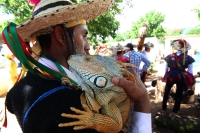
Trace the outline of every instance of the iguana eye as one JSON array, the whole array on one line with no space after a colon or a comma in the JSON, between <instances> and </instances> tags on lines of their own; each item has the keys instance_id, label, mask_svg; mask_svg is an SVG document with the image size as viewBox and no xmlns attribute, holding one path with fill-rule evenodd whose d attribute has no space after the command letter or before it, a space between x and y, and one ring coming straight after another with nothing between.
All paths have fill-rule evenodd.
<instances>
[{"instance_id":1,"label":"iguana eye","mask_svg":"<svg viewBox=\"0 0 200 133\"><path fill-rule=\"evenodd\" d=\"M102 76L99 76L94 79L94 83L97 87L101 88L105 87L107 83L107 79L106 78Z\"/></svg>"}]
</instances>

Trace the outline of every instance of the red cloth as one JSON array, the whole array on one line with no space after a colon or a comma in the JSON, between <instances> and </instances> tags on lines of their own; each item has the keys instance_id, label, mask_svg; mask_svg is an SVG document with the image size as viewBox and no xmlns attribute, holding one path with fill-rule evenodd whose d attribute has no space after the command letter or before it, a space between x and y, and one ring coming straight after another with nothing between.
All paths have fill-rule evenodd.
<instances>
[{"instance_id":1,"label":"red cloth","mask_svg":"<svg viewBox=\"0 0 200 133\"><path fill-rule=\"evenodd\" d=\"M122 62L127 63L128 61L128 59L123 56L118 56L117 59L118 60Z\"/></svg>"},{"instance_id":2,"label":"red cloth","mask_svg":"<svg viewBox=\"0 0 200 133\"><path fill-rule=\"evenodd\" d=\"M185 76L186 84L189 86L193 86L195 82L195 78L191 73L187 72L185 72Z\"/></svg>"},{"instance_id":3,"label":"red cloth","mask_svg":"<svg viewBox=\"0 0 200 133\"><path fill-rule=\"evenodd\" d=\"M183 76L184 80L187 86L191 86L190 87L194 85L195 81L195 77L190 73L186 71L186 72L181 73L183 74ZM168 78L168 72L167 71L162 79L163 82L167 82L167 77L169 80L170 82L170 78ZM178 78L176 81L178 82ZM181 82L181 79L180 80Z\"/></svg>"},{"instance_id":4,"label":"red cloth","mask_svg":"<svg viewBox=\"0 0 200 133\"><path fill-rule=\"evenodd\" d=\"M167 82L167 71L162 79L162 82Z\"/></svg>"}]
</instances>

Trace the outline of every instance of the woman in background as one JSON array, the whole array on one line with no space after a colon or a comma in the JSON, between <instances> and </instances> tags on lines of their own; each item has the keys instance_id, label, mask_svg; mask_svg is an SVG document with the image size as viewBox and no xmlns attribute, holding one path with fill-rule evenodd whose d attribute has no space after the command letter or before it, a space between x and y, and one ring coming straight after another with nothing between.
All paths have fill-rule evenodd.
<instances>
[{"instance_id":1,"label":"woman in background","mask_svg":"<svg viewBox=\"0 0 200 133\"><path fill-rule=\"evenodd\" d=\"M166 71L163 81L166 82L165 90L163 100L162 106L162 110L166 110L167 108L167 102L169 93L173 85L176 84L175 105L174 103L173 111L174 113L178 113L180 109L180 106L182 99L183 92L187 92L191 95L194 94L193 90L189 89L194 83L195 81L193 74L193 64L195 61L191 56L187 55L187 51L192 48L191 47L190 45L186 40L180 39L172 41L171 45L174 51L173 53L164 58L166 62L166 67L165 71ZM185 70L187 67L187 71Z\"/></svg>"}]
</instances>

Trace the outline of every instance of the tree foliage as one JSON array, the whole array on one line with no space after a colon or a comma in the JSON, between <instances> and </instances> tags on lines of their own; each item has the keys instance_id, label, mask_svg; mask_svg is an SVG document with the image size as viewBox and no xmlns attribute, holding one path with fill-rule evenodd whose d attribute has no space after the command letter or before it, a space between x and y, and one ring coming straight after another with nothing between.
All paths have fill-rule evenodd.
<instances>
[{"instance_id":1,"label":"tree foliage","mask_svg":"<svg viewBox=\"0 0 200 133\"><path fill-rule=\"evenodd\" d=\"M98 43L99 41L104 42L106 42L106 38L111 36L112 37L114 38L116 36L116 32L118 29L120 24L119 21L116 20L115 17L116 14L120 14L123 7L122 7L118 4L120 3L124 0L115 0L115 3L113 7L108 11L104 14L89 22L88 24L88 28L90 32L90 34L89 38L91 43ZM10 22L15 22L13 23L19 24L26 21L28 19L32 17L32 15L33 5L29 5L26 0L0 0L0 7L3 9L3 13L8 14L13 14L14 18L13 20L10 20L7 22L0 23L0 30L2 30L2 28ZM75 3L86 1L87 0L70 0ZM127 4L131 4L129 3L133 0L126 0Z\"/></svg>"},{"instance_id":2,"label":"tree foliage","mask_svg":"<svg viewBox=\"0 0 200 133\"><path fill-rule=\"evenodd\" d=\"M141 18L136 22L134 22L131 28L131 30L126 33L126 36L131 39L132 38L137 38L138 36L138 32L142 24L142 23L147 22L148 24L148 28L146 37L154 37L161 38L165 36L166 32L166 30L162 27L161 23L164 22L165 18L165 15L161 14L163 13L153 11L149 11L151 12L148 12L145 16Z\"/></svg>"},{"instance_id":3,"label":"tree foliage","mask_svg":"<svg viewBox=\"0 0 200 133\"><path fill-rule=\"evenodd\" d=\"M200 9L196 8L192 10L196 12L197 12L199 21L200 19Z\"/></svg>"},{"instance_id":4,"label":"tree foliage","mask_svg":"<svg viewBox=\"0 0 200 133\"><path fill-rule=\"evenodd\" d=\"M90 37L89 37L91 41L96 43L97 44L98 42L96 38L100 38L98 40L103 43L107 42L106 41L106 37L107 39L110 35L113 38L115 38L116 34L116 32L118 29L120 24L119 21L117 21L114 17L116 16L114 15L110 12L106 12L106 13L93 20L88 23L88 28L90 32Z\"/></svg>"},{"instance_id":5,"label":"tree foliage","mask_svg":"<svg viewBox=\"0 0 200 133\"><path fill-rule=\"evenodd\" d=\"M30 18L31 18L32 14L32 10L33 6L28 4L26 0L0 0L0 6L5 14L12 14L14 17L14 19L10 21L17 23L15 24L19 24L25 21Z\"/></svg>"},{"instance_id":6,"label":"tree foliage","mask_svg":"<svg viewBox=\"0 0 200 133\"><path fill-rule=\"evenodd\" d=\"M199 27L195 28L194 28L187 32L186 34L189 35L200 35L200 27L198 28Z\"/></svg>"},{"instance_id":7,"label":"tree foliage","mask_svg":"<svg viewBox=\"0 0 200 133\"><path fill-rule=\"evenodd\" d=\"M125 41L127 39L125 35L120 33L119 32L113 40L114 42Z\"/></svg>"}]
</instances>

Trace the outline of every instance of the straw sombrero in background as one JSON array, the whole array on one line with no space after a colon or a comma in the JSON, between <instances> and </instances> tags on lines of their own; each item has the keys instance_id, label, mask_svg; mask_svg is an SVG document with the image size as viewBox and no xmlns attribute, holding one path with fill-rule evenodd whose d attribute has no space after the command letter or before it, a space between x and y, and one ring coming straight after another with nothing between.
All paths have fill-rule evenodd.
<instances>
[{"instance_id":1,"label":"straw sombrero in background","mask_svg":"<svg viewBox=\"0 0 200 133\"><path fill-rule=\"evenodd\" d=\"M145 47L154 48L154 44L150 42L148 42L144 44Z\"/></svg>"},{"instance_id":2,"label":"straw sombrero in background","mask_svg":"<svg viewBox=\"0 0 200 133\"><path fill-rule=\"evenodd\" d=\"M185 44L185 48L188 50L192 49L191 48L191 46L186 40L182 39L179 39L172 41L171 45L173 49L174 47L175 50L179 50L183 51L184 50L184 46Z\"/></svg>"},{"instance_id":3,"label":"straw sombrero in background","mask_svg":"<svg viewBox=\"0 0 200 133\"><path fill-rule=\"evenodd\" d=\"M71 1L67 0L40 0L40 2L36 4L33 13L33 17L17 27L17 32L20 37L24 40L29 40L31 35L36 32L43 29L59 24L61 24L72 20L76 20L85 19L87 22L93 19L107 11L114 3L114 0L88 0L85 2L78 4L73 4ZM0 36L0 43L4 43L2 36Z\"/></svg>"},{"instance_id":4,"label":"straw sombrero in background","mask_svg":"<svg viewBox=\"0 0 200 133\"><path fill-rule=\"evenodd\" d=\"M122 45L118 43L115 48L116 48L118 52L128 50L130 50L130 48L125 46L122 46Z\"/></svg>"}]
</instances>

